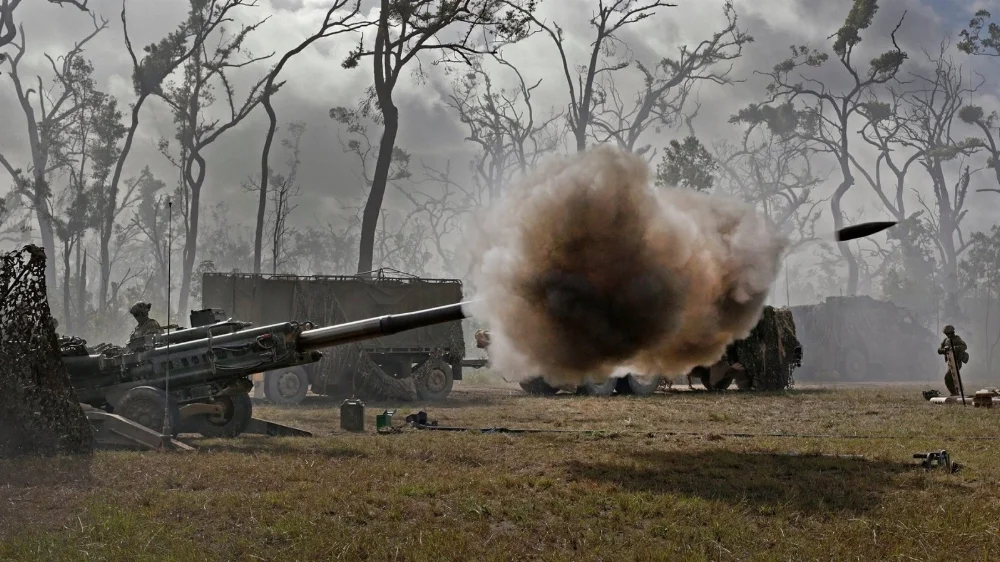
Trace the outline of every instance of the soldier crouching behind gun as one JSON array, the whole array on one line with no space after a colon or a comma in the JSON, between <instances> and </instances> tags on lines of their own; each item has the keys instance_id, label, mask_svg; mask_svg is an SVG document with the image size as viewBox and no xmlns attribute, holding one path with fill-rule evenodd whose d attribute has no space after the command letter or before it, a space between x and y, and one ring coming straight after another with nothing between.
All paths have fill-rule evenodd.
<instances>
[{"instance_id":1,"label":"soldier crouching behind gun","mask_svg":"<svg viewBox=\"0 0 1000 562\"><path fill-rule=\"evenodd\" d=\"M960 373L962 364L968 362L967 346L963 339L955 333L955 328L951 325L947 325L943 330L945 337L941 345L938 350L938 354L945 356L945 361L947 365L947 351L952 350L956 370ZM959 395L959 390L958 385L949 367L945 376L945 383L952 397Z\"/></svg>"},{"instance_id":2,"label":"soldier crouching behind gun","mask_svg":"<svg viewBox=\"0 0 1000 562\"><path fill-rule=\"evenodd\" d=\"M130 338L141 337L149 335L160 335L164 332L157 321L149 317L148 313L151 308L151 303L146 303L140 302L135 304L130 308L129 312L136 320L137 324L130 337Z\"/></svg>"}]
</instances>

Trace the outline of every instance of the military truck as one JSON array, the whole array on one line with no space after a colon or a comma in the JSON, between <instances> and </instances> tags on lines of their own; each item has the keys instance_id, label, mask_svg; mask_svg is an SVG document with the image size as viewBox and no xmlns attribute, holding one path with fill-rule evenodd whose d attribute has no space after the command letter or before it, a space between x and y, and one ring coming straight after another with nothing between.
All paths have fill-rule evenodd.
<instances>
[{"instance_id":1,"label":"military truck","mask_svg":"<svg viewBox=\"0 0 1000 562\"><path fill-rule=\"evenodd\" d=\"M750 389L767 391L782 390L792 385L792 372L802 364L803 348L796 335L796 324L789 309L765 306L758 322L748 336L729 345L723 356L714 365L694 367L688 375L690 380L698 379L707 390L725 390L735 382L740 391ZM519 384L526 393L538 395L552 395L561 391L594 396L609 396L613 394L630 394L644 396L652 394L663 381L663 377L641 377L634 374L626 374L619 376L614 376L601 383L589 381L577 387L570 385L557 387L550 384L541 377L534 377L523 381ZM479 347L489 347L488 333L482 342L476 340Z\"/></svg>"},{"instance_id":2,"label":"military truck","mask_svg":"<svg viewBox=\"0 0 1000 562\"><path fill-rule=\"evenodd\" d=\"M324 326L390 314L396 314L458 303L462 301L463 289L461 280L421 278L389 269L380 269L370 274L346 276L313 276L228 273L207 273L203 275L202 304L204 309L223 309L233 318L260 326L295 318ZM461 380L465 346L461 322L449 322L364 341L362 347L372 360L386 375L399 379L411 377L418 369L425 374L413 380L419 397L425 400L441 400L449 396L455 380ZM317 364L297 366L263 372L264 395L272 402L284 405L300 404L310 389L317 395L351 395L350 381L354 378L339 370L340 361L324 361Z\"/></svg>"},{"instance_id":3,"label":"military truck","mask_svg":"<svg viewBox=\"0 0 1000 562\"><path fill-rule=\"evenodd\" d=\"M831 380L849 382L894 380L901 381L931 380L941 376L942 362L935 352L939 342L933 332L923 326L910 311L889 301L878 300L868 296L839 297L834 295L817 304L791 307L800 341L807 351L797 377L803 381Z\"/></svg>"}]
</instances>

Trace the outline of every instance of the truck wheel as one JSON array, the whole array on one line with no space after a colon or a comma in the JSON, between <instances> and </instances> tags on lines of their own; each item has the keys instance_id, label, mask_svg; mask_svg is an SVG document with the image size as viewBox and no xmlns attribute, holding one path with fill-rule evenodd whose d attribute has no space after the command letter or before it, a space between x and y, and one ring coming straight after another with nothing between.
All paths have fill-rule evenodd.
<instances>
[{"instance_id":1,"label":"truck wheel","mask_svg":"<svg viewBox=\"0 0 1000 562\"><path fill-rule=\"evenodd\" d=\"M252 401L248 394L241 394L234 396L219 396L215 402L222 406L224 414L220 417L208 415L198 415L192 422L195 432L209 438L233 438L243 433L247 428L252 417Z\"/></svg>"},{"instance_id":2,"label":"truck wheel","mask_svg":"<svg viewBox=\"0 0 1000 562\"><path fill-rule=\"evenodd\" d=\"M165 410L169 411L171 432L172 436L178 435L180 431L180 419L179 406L164 390L149 386L138 386L127 391L113 412L157 432L162 432L165 418L164 414Z\"/></svg>"},{"instance_id":3,"label":"truck wheel","mask_svg":"<svg viewBox=\"0 0 1000 562\"><path fill-rule=\"evenodd\" d=\"M519 382L519 386L527 393L533 395L551 396L557 394L559 389L548 384L543 377L535 377Z\"/></svg>"},{"instance_id":4,"label":"truck wheel","mask_svg":"<svg viewBox=\"0 0 1000 562\"><path fill-rule=\"evenodd\" d=\"M304 400L309 388L309 378L307 373L299 366L265 372L264 377L264 388L266 398L277 405L298 405Z\"/></svg>"},{"instance_id":5,"label":"truck wheel","mask_svg":"<svg viewBox=\"0 0 1000 562\"><path fill-rule=\"evenodd\" d=\"M862 381L868 379L869 371L868 359L865 353L855 348L847 350L843 360L843 377L851 381Z\"/></svg>"},{"instance_id":6,"label":"truck wheel","mask_svg":"<svg viewBox=\"0 0 1000 562\"><path fill-rule=\"evenodd\" d=\"M428 366L427 372L415 378L415 384L418 395L421 399L431 401L444 400L449 395L453 388L454 382L453 373L450 365L442 361L432 360Z\"/></svg>"},{"instance_id":7,"label":"truck wheel","mask_svg":"<svg viewBox=\"0 0 1000 562\"><path fill-rule=\"evenodd\" d=\"M618 377L609 377L606 381L602 382L587 381L580 385L577 392L579 394L589 396L599 396L606 397L612 395L618 383Z\"/></svg>"},{"instance_id":8,"label":"truck wheel","mask_svg":"<svg viewBox=\"0 0 1000 562\"><path fill-rule=\"evenodd\" d=\"M661 376L641 377L630 373L625 379L627 379L627 384L632 394L639 396L648 396L653 394L660 384Z\"/></svg>"}]
</instances>

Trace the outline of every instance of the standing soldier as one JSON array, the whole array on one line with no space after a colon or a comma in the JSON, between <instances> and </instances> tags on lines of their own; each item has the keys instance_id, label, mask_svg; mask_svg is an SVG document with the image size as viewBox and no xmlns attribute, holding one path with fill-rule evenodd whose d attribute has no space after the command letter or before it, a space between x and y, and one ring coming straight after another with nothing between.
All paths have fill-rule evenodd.
<instances>
[{"instance_id":1,"label":"standing soldier","mask_svg":"<svg viewBox=\"0 0 1000 562\"><path fill-rule=\"evenodd\" d=\"M953 353L954 363L959 376L962 364L968 362L967 346L963 339L955 333L955 328L951 325L946 325L943 330L945 337L941 345L938 350L938 354L945 356L945 361L947 365L947 353L950 349ZM958 381L954 380L954 377L949 366L945 379L945 383L951 395L955 396L959 395Z\"/></svg>"},{"instance_id":2,"label":"standing soldier","mask_svg":"<svg viewBox=\"0 0 1000 562\"><path fill-rule=\"evenodd\" d=\"M164 332L157 321L149 317L148 313L151 308L151 303L138 302L133 305L128 312L136 319L137 324L129 339L139 337L150 335L159 335Z\"/></svg>"}]
</instances>

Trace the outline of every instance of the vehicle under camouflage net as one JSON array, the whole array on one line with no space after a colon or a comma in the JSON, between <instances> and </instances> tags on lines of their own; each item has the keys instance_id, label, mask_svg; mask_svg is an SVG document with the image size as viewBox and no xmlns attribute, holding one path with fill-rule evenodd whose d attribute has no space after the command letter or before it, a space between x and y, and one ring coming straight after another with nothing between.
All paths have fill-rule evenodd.
<instances>
[{"instance_id":1,"label":"vehicle under camouflage net","mask_svg":"<svg viewBox=\"0 0 1000 562\"><path fill-rule=\"evenodd\" d=\"M30 245L21 250L2 254L0 272L3 293L0 297L0 399L0 458L31 454L89 454L94 449L94 435L72 387L66 370L61 360L55 322L51 316L46 294L45 273L46 258L42 248Z\"/></svg>"},{"instance_id":2,"label":"vehicle under camouflage net","mask_svg":"<svg viewBox=\"0 0 1000 562\"><path fill-rule=\"evenodd\" d=\"M389 314L396 314L457 303L462 300L462 282L455 279L427 279L404 274L390 275L383 269L366 276L315 276L206 273L203 278L203 307L226 310L231 317L260 326L293 318L307 320L317 326L326 326ZM339 346L330 351L316 364L264 372L264 390L268 399L278 404L298 404L310 389L316 394L402 400L442 400L451 392L455 380L461 380L465 345L461 322L451 322Z\"/></svg>"},{"instance_id":3,"label":"vehicle under camouflage net","mask_svg":"<svg viewBox=\"0 0 1000 562\"><path fill-rule=\"evenodd\" d=\"M766 391L786 389L793 385L793 371L803 363L803 348L797 337L796 325L790 309L765 306L759 321L748 336L729 345L723 358L713 366L699 367L693 370L691 375L700 379L705 388L716 390L729 388L734 381L739 389L750 389Z\"/></svg>"},{"instance_id":4,"label":"vehicle under camouflage net","mask_svg":"<svg viewBox=\"0 0 1000 562\"><path fill-rule=\"evenodd\" d=\"M877 300L868 296L828 297L823 303L791 307L798 330L798 337L808 351L807 356L798 372L798 378L803 381L831 380L854 381L879 380L934 380L941 376L941 360L935 352L939 343L933 332L922 326L908 310L889 301Z\"/></svg>"},{"instance_id":5,"label":"vehicle under camouflage net","mask_svg":"<svg viewBox=\"0 0 1000 562\"><path fill-rule=\"evenodd\" d=\"M725 355L714 365L694 368L688 376L700 380L705 387L712 390L720 390L728 388L735 382L740 389L766 390L780 390L788 388L793 384L792 374L795 368L801 365L803 351L796 335L796 328L792 313L789 309L766 306L758 323L747 337L732 343L727 349ZM548 384L543 377L533 377L519 383L522 389L531 394L551 395L563 390L580 394L608 396L615 393L645 395L652 394L664 379L660 377L642 377L631 374L621 377L613 377L602 383L590 382L578 388L558 387Z\"/></svg>"}]
</instances>

